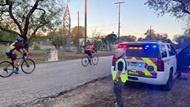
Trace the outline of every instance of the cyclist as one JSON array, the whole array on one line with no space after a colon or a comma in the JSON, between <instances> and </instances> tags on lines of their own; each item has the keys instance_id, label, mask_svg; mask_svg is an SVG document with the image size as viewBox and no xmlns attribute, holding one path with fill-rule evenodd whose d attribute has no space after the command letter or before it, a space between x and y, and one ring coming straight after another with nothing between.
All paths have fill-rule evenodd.
<instances>
[{"instance_id":1,"label":"cyclist","mask_svg":"<svg viewBox=\"0 0 190 107\"><path fill-rule=\"evenodd\" d=\"M16 74L18 74L17 62L17 58L18 52L20 52L26 56L27 54L28 56L28 53L26 49L24 48L24 44L23 43L24 39L20 37L18 37L17 40L18 41L16 41L9 46L6 50L6 54L10 59L11 57L11 59L13 63L14 68L12 72Z\"/></svg>"},{"instance_id":2,"label":"cyclist","mask_svg":"<svg viewBox=\"0 0 190 107\"><path fill-rule=\"evenodd\" d=\"M85 52L85 54L88 54L90 60L90 64L91 64L92 58L92 53L93 53L97 52L95 48L94 47L93 42L89 42L91 43L86 47Z\"/></svg>"}]
</instances>

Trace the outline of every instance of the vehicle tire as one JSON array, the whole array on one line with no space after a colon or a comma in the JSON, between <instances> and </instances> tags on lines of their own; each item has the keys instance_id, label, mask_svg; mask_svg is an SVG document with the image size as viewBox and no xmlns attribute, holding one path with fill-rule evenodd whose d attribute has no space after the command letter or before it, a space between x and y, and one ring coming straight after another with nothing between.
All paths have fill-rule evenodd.
<instances>
[{"instance_id":1,"label":"vehicle tire","mask_svg":"<svg viewBox=\"0 0 190 107\"><path fill-rule=\"evenodd\" d=\"M162 90L166 91L170 91L172 89L173 83L173 71L170 71L170 74L168 80L166 84L162 86Z\"/></svg>"},{"instance_id":2,"label":"vehicle tire","mask_svg":"<svg viewBox=\"0 0 190 107\"><path fill-rule=\"evenodd\" d=\"M0 63L0 76L4 78L11 76L13 73L13 68L14 68L11 62L7 61L4 61Z\"/></svg>"},{"instance_id":3,"label":"vehicle tire","mask_svg":"<svg viewBox=\"0 0 190 107\"><path fill-rule=\"evenodd\" d=\"M97 66L99 59L97 55L94 55L92 59L92 62L95 66L96 64Z\"/></svg>"},{"instance_id":4,"label":"vehicle tire","mask_svg":"<svg viewBox=\"0 0 190 107\"><path fill-rule=\"evenodd\" d=\"M85 68L89 63L89 58L86 56L81 59L81 63Z\"/></svg>"},{"instance_id":5,"label":"vehicle tire","mask_svg":"<svg viewBox=\"0 0 190 107\"><path fill-rule=\"evenodd\" d=\"M22 62L21 67L22 71L26 74L28 74L32 73L35 69L35 62L31 59L26 59L26 60Z\"/></svg>"}]
</instances>

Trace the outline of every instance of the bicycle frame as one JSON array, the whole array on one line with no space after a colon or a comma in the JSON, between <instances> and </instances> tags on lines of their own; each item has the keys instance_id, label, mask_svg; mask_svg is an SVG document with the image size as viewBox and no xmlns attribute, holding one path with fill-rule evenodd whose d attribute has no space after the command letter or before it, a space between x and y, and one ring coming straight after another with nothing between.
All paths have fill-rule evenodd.
<instances>
[{"instance_id":1,"label":"bicycle frame","mask_svg":"<svg viewBox=\"0 0 190 107\"><path fill-rule=\"evenodd\" d=\"M16 59L20 59L17 63L17 67L19 67L20 66L22 62L24 62L26 58L25 57L24 55L22 58L18 58ZM14 62L12 60L12 64L14 65ZM13 66L13 67L14 67L15 66Z\"/></svg>"}]
</instances>

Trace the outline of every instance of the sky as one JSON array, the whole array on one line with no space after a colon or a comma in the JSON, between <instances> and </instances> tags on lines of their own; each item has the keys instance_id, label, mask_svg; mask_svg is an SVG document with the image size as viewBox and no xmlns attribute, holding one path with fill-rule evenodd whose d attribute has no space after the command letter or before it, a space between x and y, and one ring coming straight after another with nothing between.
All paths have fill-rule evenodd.
<instances>
[{"instance_id":1,"label":"sky","mask_svg":"<svg viewBox=\"0 0 190 107\"><path fill-rule=\"evenodd\" d=\"M147 2L145 0L87 0L87 6L88 4L87 13L87 35L88 37L92 37L92 31L93 33L96 29L96 32L100 32L102 35L106 35L112 33L118 34L118 4L114 4L117 2L125 2L121 4L120 13L120 36L125 35L133 35L137 37L137 38L141 37L145 37L144 33L150 28L154 29L155 33L166 33L168 34L170 39L173 39L174 35L181 34L183 34L183 26L181 20L177 19L174 17L169 16L169 14L165 14L164 16L158 16L156 12L143 3ZM81 27L85 25L85 16L84 11L85 13L84 5L85 0L71 0L68 4L71 17L71 27L78 26L78 17L77 12L81 13L80 14L80 19L79 23Z\"/></svg>"}]
</instances>

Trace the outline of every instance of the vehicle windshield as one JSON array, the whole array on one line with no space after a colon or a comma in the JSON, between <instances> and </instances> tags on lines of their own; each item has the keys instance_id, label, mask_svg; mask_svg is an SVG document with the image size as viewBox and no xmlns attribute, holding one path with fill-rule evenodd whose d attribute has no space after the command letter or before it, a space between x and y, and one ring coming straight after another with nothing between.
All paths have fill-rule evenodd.
<instances>
[{"instance_id":1,"label":"vehicle windshield","mask_svg":"<svg viewBox=\"0 0 190 107\"><path fill-rule=\"evenodd\" d=\"M154 44L142 44L138 45L139 44L135 45L128 45L127 49L126 50L126 56L139 57L143 57L154 58L158 58L159 52L158 45Z\"/></svg>"}]
</instances>

